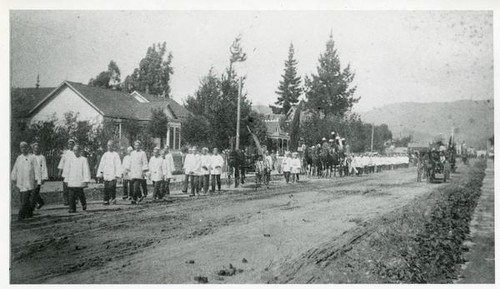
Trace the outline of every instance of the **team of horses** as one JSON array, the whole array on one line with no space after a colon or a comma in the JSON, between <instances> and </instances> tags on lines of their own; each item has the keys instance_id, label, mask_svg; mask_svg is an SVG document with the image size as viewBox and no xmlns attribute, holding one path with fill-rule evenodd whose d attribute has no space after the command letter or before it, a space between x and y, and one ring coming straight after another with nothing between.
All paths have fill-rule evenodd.
<instances>
[{"instance_id":1,"label":"team of horses","mask_svg":"<svg viewBox=\"0 0 500 289\"><path fill-rule=\"evenodd\" d=\"M349 168L344 151L334 144L333 146L327 145L317 145L315 146L307 147L303 154L303 169L308 176L314 176L326 178L327 177L334 177L338 174L340 176L347 176L349 173Z\"/></svg>"}]
</instances>

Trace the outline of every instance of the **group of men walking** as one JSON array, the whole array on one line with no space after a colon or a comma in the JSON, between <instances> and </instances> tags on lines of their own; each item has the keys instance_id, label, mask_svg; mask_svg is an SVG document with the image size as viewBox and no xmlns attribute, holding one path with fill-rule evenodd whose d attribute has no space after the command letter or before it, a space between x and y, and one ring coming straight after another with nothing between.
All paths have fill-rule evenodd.
<instances>
[{"instance_id":1,"label":"group of men walking","mask_svg":"<svg viewBox=\"0 0 500 289\"><path fill-rule=\"evenodd\" d=\"M205 147L201 149L201 155L196 146L194 146L189 148L187 155L185 156L183 168L185 176L182 191L186 194L190 185L190 196L200 195L203 194L205 195L209 193L209 184L211 181L211 192L215 192L216 184L219 193L221 190L221 176L224 163L223 157L219 153L218 149L214 148L211 155L208 152L208 148Z\"/></svg>"},{"instance_id":2,"label":"group of men walking","mask_svg":"<svg viewBox=\"0 0 500 289\"><path fill-rule=\"evenodd\" d=\"M174 169L174 162L168 148L161 150L157 147L154 148L152 157L148 160L140 141L135 141L134 146L127 149L127 154L121 162L120 156L115 150L114 142L110 140L107 144L107 152L102 155L97 171L96 178L102 178L104 182L104 205L116 204L116 187L118 179L123 178L123 200L129 199L133 205L140 202L147 196L147 188L146 177L153 181L153 199L160 200L170 194L169 185ZM21 205L18 215L19 220L31 217L35 208L40 208L45 204L40 195L41 184L49 178L45 157L39 153L40 149L38 143L31 144L32 154L27 142L20 142L20 148L21 153L17 158L11 173L11 178L19 192ZM63 180L63 193L64 205L69 206L69 213L76 213L76 201L80 201L83 211L87 208L86 198L83 190L91 180L91 175L88 160L82 154L80 146L72 139L70 139L58 165L58 174Z\"/></svg>"},{"instance_id":3,"label":"group of men walking","mask_svg":"<svg viewBox=\"0 0 500 289\"><path fill-rule=\"evenodd\" d=\"M39 153L40 149L38 143L31 144L32 154L30 151L30 146L25 142L20 142L20 149L21 153L17 158L11 173L11 179L19 192L21 205L18 215L19 220L32 217L35 206L39 209L45 204L40 195L40 190L42 183L48 179L48 175L45 157ZM76 212L76 199L79 199L84 211L86 208L86 201L83 189L90 181L90 172L87 159L81 155L80 147L71 139L68 143L69 149L65 151L59 165L60 171L60 175L64 178L63 189L66 203L70 208L70 212Z\"/></svg>"}]
</instances>

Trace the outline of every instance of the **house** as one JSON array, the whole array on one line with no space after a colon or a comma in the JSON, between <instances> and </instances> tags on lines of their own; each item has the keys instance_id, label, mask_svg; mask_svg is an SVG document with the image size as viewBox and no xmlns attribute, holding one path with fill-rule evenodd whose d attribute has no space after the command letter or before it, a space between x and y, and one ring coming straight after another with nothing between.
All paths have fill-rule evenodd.
<instances>
[{"instance_id":1,"label":"house","mask_svg":"<svg viewBox=\"0 0 500 289\"><path fill-rule=\"evenodd\" d=\"M101 88L70 81L64 81L41 99L24 115L30 124L55 118L62 120L66 112L73 112L78 114L78 120L87 121L96 125L101 124L105 121L110 121L115 124L121 140L129 143L133 141L127 138L128 132L124 131L122 125L128 120L137 121L141 124L145 124L151 120L152 110L160 108L164 111L168 118L168 128L164 136L154 141L159 144L168 144L172 150L179 150L181 146L181 131L182 123L191 113L171 98L160 97L136 91L129 93L122 91Z\"/></svg>"}]
</instances>

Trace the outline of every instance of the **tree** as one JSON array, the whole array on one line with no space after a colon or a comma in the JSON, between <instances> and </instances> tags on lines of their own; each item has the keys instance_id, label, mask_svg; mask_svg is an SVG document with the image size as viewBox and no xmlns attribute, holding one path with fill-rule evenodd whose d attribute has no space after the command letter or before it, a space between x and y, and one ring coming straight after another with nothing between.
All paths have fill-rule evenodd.
<instances>
[{"instance_id":1,"label":"tree","mask_svg":"<svg viewBox=\"0 0 500 289\"><path fill-rule=\"evenodd\" d=\"M204 116L200 115L190 115L184 123L182 129L182 142L186 144L193 145L202 146L213 147L213 144L211 143L212 139L210 136L212 130L211 126L209 122Z\"/></svg>"},{"instance_id":2,"label":"tree","mask_svg":"<svg viewBox=\"0 0 500 289\"><path fill-rule=\"evenodd\" d=\"M120 70L117 64L112 60L111 60L106 71L103 71L96 76L96 77L89 80L89 85L109 89L111 88L116 89L120 89L121 75Z\"/></svg>"},{"instance_id":3,"label":"tree","mask_svg":"<svg viewBox=\"0 0 500 289\"><path fill-rule=\"evenodd\" d=\"M155 137L159 137L160 139L160 146L162 147L164 146L163 141L163 137L167 131L168 129L168 118L164 111L160 108L156 108L158 109L152 109L152 116L151 120L148 124L148 129L152 136Z\"/></svg>"},{"instance_id":4,"label":"tree","mask_svg":"<svg viewBox=\"0 0 500 289\"><path fill-rule=\"evenodd\" d=\"M290 43L288 58L285 62L284 74L282 75L282 79L279 83L278 91L275 92L279 95L275 104L280 105L283 107L282 113L287 114L290 109L292 104L298 103L298 99L302 91L301 87L301 80L300 76L297 76L297 67L296 69L297 62L294 57L294 50L293 45L294 44Z\"/></svg>"},{"instance_id":5,"label":"tree","mask_svg":"<svg viewBox=\"0 0 500 289\"><path fill-rule=\"evenodd\" d=\"M169 85L170 78L173 73L173 68L171 64L173 58L172 53L167 51L166 42L154 44L147 49L146 56L139 62L139 67L135 69L131 75L126 77L123 85L125 90L131 92L135 90L159 96L169 97L170 93L170 83Z\"/></svg>"},{"instance_id":6,"label":"tree","mask_svg":"<svg viewBox=\"0 0 500 289\"><path fill-rule=\"evenodd\" d=\"M196 92L186 100L185 107L197 117L191 120L197 122L200 127L200 132L191 137L190 127L186 133L186 126L183 126L183 132L186 142L193 143L203 143L210 147L225 148L229 147L230 139L235 137L236 133L237 101L238 101L238 76L233 69L232 63L244 61L246 57L239 44L239 38L237 38L231 47L230 66L223 75L217 76L211 68L207 75L201 80L200 85ZM253 141L251 136L246 127L248 126L263 141L265 137L265 126L262 115L252 111L251 107L251 103L247 98L245 93L241 94L241 113L240 142L242 146L250 145ZM244 87L244 78L242 78L242 87ZM196 135L197 139L193 139Z\"/></svg>"},{"instance_id":7,"label":"tree","mask_svg":"<svg viewBox=\"0 0 500 289\"><path fill-rule=\"evenodd\" d=\"M330 34L330 37L326 44L326 51L319 56L319 64L317 67L317 75L313 74L309 77L306 76L305 80L307 104L307 107L315 111L324 115L335 115L342 116L352 108L353 104L358 102L359 98L353 97L357 87L352 87L351 83L354 79L354 75L349 65L342 70L332 34Z\"/></svg>"},{"instance_id":8,"label":"tree","mask_svg":"<svg viewBox=\"0 0 500 289\"><path fill-rule=\"evenodd\" d=\"M298 142L300 133L300 119L301 109L300 105L297 105L290 124L290 148L292 151L296 151L298 146Z\"/></svg>"},{"instance_id":9,"label":"tree","mask_svg":"<svg viewBox=\"0 0 500 289\"><path fill-rule=\"evenodd\" d=\"M220 80L214 73L212 67L206 76L200 81L200 85L199 89L195 92L194 96L189 96L186 100L185 107L191 112L196 115L207 115L211 113L211 111L215 110L217 105L216 101L220 98L221 91L220 89L221 85Z\"/></svg>"}]
</instances>

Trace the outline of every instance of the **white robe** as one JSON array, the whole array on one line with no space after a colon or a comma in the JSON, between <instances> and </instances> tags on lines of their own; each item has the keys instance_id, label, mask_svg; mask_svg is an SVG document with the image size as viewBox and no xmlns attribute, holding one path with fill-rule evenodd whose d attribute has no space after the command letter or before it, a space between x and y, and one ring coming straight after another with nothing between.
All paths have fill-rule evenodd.
<instances>
[{"instance_id":1,"label":"white robe","mask_svg":"<svg viewBox=\"0 0 500 289\"><path fill-rule=\"evenodd\" d=\"M292 159L288 157L284 157L282 161L281 168L282 166L282 171L285 172L290 172L291 170L291 161Z\"/></svg>"},{"instance_id":2,"label":"white robe","mask_svg":"<svg viewBox=\"0 0 500 289\"><path fill-rule=\"evenodd\" d=\"M171 153L167 153L164 157L163 164L163 169L166 180L167 178L171 178L174 176L172 175L175 170L175 166L172 154Z\"/></svg>"},{"instance_id":3,"label":"white robe","mask_svg":"<svg viewBox=\"0 0 500 289\"><path fill-rule=\"evenodd\" d=\"M290 162L290 167L292 175L293 174L298 174L300 173L301 163L299 158L292 158Z\"/></svg>"},{"instance_id":4,"label":"white robe","mask_svg":"<svg viewBox=\"0 0 500 289\"><path fill-rule=\"evenodd\" d=\"M222 173L222 168L224 164L224 160L222 156L219 154L217 155L212 155L211 158L211 163L212 167L211 174L214 175L221 175Z\"/></svg>"},{"instance_id":5,"label":"white robe","mask_svg":"<svg viewBox=\"0 0 500 289\"><path fill-rule=\"evenodd\" d=\"M118 152L107 152L103 154L103 155L99 164L97 172L98 176L103 177L107 181L111 181L116 179L120 177L122 172L121 165L121 161Z\"/></svg>"},{"instance_id":6,"label":"white robe","mask_svg":"<svg viewBox=\"0 0 500 289\"><path fill-rule=\"evenodd\" d=\"M90 171L87 159L82 156L77 158L76 156L69 160L66 166L65 175L65 180L68 184L68 187L85 187L90 180Z\"/></svg>"},{"instance_id":7,"label":"white robe","mask_svg":"<svg viewBox=\"0 0 500 289\"><path fill-rule=\"evenodd\" d=\"M35 174L37 181L38 184L41 185L41 181L48 180L48 172L46 164L46 159L43 155L39 154L40 155L33 155L36 161Z\"/></svg>"},{"instance_id":8,"label":"white robe","mask_svg":"<svg viewBox=\"0 0 500 289\"><path fill-rule=\"evenodd\" d=\"M131 152L130 157L130 164L128 169L129 173L129 177L132 179L142 179L143 177L144 172L148 170L149 166L146 154L144 151L135 151L135 150Z\"/></svg>"},{"instance_id":9,"label":"white robe","mask_svg":"<svg viewBox=\"0 0 500 289\"><path fill-rule=\"evenodd\" d=\"M21 154L17 158L11 173L11 177L12 181L16 182L16 187L22 192L33 190L37 181L36 176L35 169L36 165L36 161L33 155L29 154L25 156Z\"/></svg>"},{"instance_id":10,"label":"white robe","mask_svg":"<svg viewBox=\"0 0 500 289\"><path fill-rule=\"evenodd\" d=\"M201 164L200 155L196 154L187 154L185 159L184 166L184 170L185 174L191 174L198 175L200 174Z\"/></svg>"},{"instance_id":11,"label":"white robe","mask_svg":"<svg viewBox=\"0 0 500 289\"><path fill-rule=\"evenodd\" d=\"M66 182L64 179L64 172L67 168L67 166L70 160L75 157L74 152L71 150L65 150L63 153L63 154L57 168L63 171L63 181Z\"/></svg>"},{"instance_id":12,"label":"white robe","mask_svg":"<svg viewBox=\"0 0 500 289\"><path fill-rule=\"evenodd\" d=\"M122 172L124 181L125 180L129 180L131 179L129 175L128 168L130 168L130 155L126 155L123 160L122 167Z\"/></svg>"},{"instance_id":13,"label":"white robe","mask_svg":"<svg viewBox=\"0 0 500 289\"><path fill-rule=\"evenodd\" d=\"M202 175L206 175L210 174L211 166L211 156L207 154L208 155L200 155L200 174Z\"/></svg>"},{"instance_id":14,"label":"white robe","mask_svg":"<svg viewBox=\"0 0 500 289\"><path fill-rule=\"evenodd\" d=\"M164 159L160 156L157 157L155 156L150 157L149 166L150 177L151 181L157 182L163 180L164 174L163 169L163 165Z\"/></svg>"}]
</instances>

